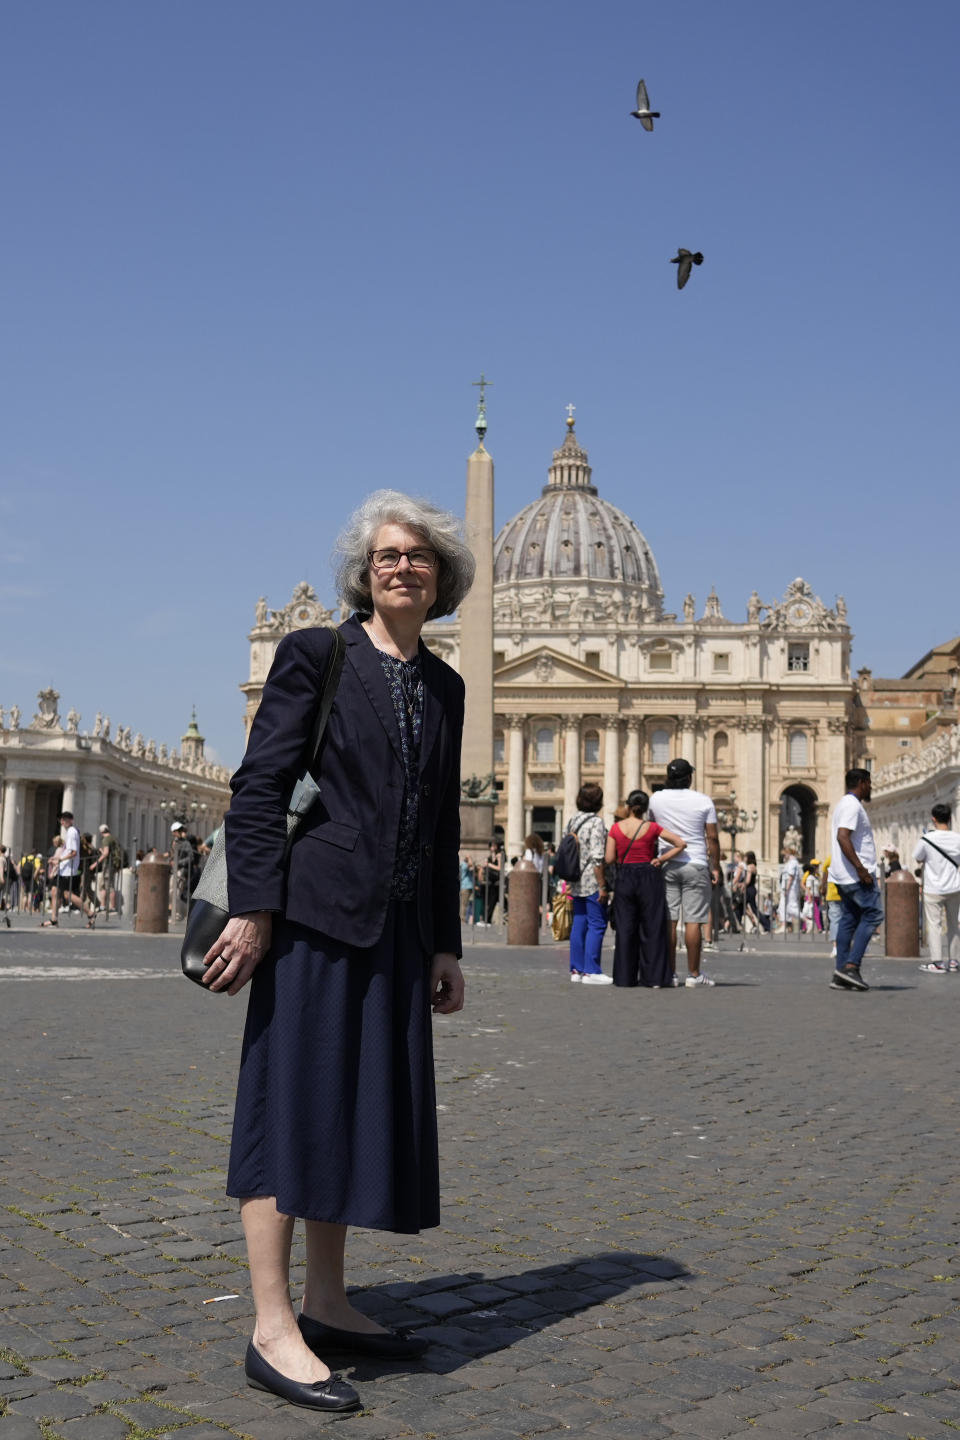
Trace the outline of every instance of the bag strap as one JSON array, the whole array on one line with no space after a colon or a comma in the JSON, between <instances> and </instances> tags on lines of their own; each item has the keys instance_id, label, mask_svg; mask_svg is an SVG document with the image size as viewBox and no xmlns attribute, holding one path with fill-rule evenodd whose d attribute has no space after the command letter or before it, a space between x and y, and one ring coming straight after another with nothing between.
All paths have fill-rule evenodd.
<instances>
[{"instance_id":1,"label":"bag strap","mask_svg":"<svg viewBox=\"0 0 960 1440\"><path fill-rule=\"evenodd\" d=\"M956 869L960 870L960 862L930 839L927 834L922 834L921 840L929 845L954 865Z\"/></svg>"},{"instance_id":2,"label":"bag strap","mask_svg":"<svg viewBox=\"0 0 960 1440\"><path fill-rule=\"evenodd\" d=\"M624 854L623 859L618 863L622 864L626 863L627 858L634 843L639 836L640 832L643 827L644 822L642 820L634 834L634 836L630 838L627 849Z\"/></svg>"},{"instance_id":3,"label":"bag strap","mask_svg":"<svg viewBox=\"0 0 960 1440\"><path fill-rule=\"evenodd\" d=\"M320 702L311 738L309 754L310 758L306 770L313 778L313 772L318 760L323 736L337 691L344 662L346 647L343 637L339 629L334 629L334 648L321 691Z\"/></svg>"}]
</instances>

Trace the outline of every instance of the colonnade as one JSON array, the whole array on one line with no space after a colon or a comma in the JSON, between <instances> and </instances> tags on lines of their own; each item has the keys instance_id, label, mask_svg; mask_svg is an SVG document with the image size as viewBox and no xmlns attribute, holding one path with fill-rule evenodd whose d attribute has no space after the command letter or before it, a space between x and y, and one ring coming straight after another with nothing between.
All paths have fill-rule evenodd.
<instances>
[{"instance_id":1,"label":"colonnade","mask_svg":"<svg viewBox=\"0 0 960 1440\"><path fill-rule=\"evenodd\" d=\"M667 760L681 755L695 767L695 785L723 796L735 787L738 807L758 811L758 825L750 840L759 854L775 852L779 838L772 797L774 763L777 722L767 715L720 717L617 714L593 716L543 716L517 712L497 715L495 724L505 732L506 777L502 776L506 793L506 844L509 855L522 854L524 837L532 829L533 805L530 792L542 788L541 809L554 809L554 835L559 836L566 820L576 811L576 796L584 779L596 779L604 790L604 815L609 825L615 807L631 788L663 782ZM554 758L549 764L535 761L536 729L546 726L554 730ZM722 729L730 734L729 758L721 768L712 763L711 737ZM585 762L582 748L585 733L602 733L602 751L594 761ZM669 753L653 754L653 737L660 730L669 734Z\"/></svg>"}]
</instances>

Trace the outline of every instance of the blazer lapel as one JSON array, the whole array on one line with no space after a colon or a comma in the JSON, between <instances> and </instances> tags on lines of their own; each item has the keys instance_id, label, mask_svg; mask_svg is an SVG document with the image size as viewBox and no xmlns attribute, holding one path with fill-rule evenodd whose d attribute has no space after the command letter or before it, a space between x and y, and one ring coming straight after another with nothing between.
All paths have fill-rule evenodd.
<instances>
[{"instance_id":1,"label":"blazer lapel","mask_svg":"<svg viewBox=\"0 0 960 1440\"><path fill-rule=\"evenodd\" d=\"M397 758L402 766L403 760L399 730L394 709L379 654L354 615L341 627L347 644L347 657L359 678L371 705L382 724Z\"/></svg>"},{"instance_id":2,"label":"blazer lapel","mask_svg":"<svg viewBox=\"0 0 960 1440\"><path fill-rule=\"evenodd\" d=\"M421 738L419 762L419 773L422 775L433 748L439 735L443 713L444 685L443 670L433 655L421 640L420 653L424 690L423 723Z\"/></svg>"}]
</instances>

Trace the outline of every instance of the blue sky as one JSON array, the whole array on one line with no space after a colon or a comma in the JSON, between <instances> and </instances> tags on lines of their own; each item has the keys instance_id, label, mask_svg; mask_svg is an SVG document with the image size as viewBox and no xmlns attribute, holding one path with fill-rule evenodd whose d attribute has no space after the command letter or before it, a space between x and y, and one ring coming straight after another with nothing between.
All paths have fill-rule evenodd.
<instances>
[{"instance_id":1,"label":"blue sky","mask_svg":"<svg viewBox=\"0 0 960 1440\"><path fill-rule=\"evenodd\" d=\"M3 13L4 305L0 458L0 703L31 713L37 688L52 683L90 726L96 709L170 744L182 733L194 701L208 742L227 764L239 760L248 630L259 593L279 607L302 578L332 604L329 557L336 530L361 494L387 483L461 508L479 371L490 376L488 445L496 460L498 525L538 494L570 400L602 494L636 519L658 559L670 609L716 585L726 614L740 620L751 588L771 600L801 573L828 604L842 591L856 636L854 662L893 675L959 629L955 593L957 453L958 6L951 0L821 0L794 6L755 0L648 5L615 0L370 3L12 0ZM628 115L640 74L663 117L649 136ZM706 254L681 295L669 259L680 244Z\"/></svg>"}]
</instances>

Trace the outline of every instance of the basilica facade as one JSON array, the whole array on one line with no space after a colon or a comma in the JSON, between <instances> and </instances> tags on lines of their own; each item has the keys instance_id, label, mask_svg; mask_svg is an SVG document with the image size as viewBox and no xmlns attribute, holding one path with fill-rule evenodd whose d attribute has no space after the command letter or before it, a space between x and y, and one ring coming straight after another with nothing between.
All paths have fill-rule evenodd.
<instances>
[{"instance_id":1,"label":"basilica facade","mask_svg":"<svg viewBox=\"0 0 960 1440\"><path fill-rule=\"evenodd\" d=\"M606 815L636 785L651 791L663 783L668 760L683 755L695 766L695 785L710 794L735 828L737 847L754 850L763 865L776 864L786 831L795 831L805 858L826 853L830 805L841 795L854 742L849 629L844 601L829 609L799 577L777 599L764 603L756 592L742 598L744 620L729 619L712 590L700 606L689 593L680 616L665 611L663 586L652 550L632 519L601 497L571 418L540 493L498 532L493 552L494 783L497 794L496 824L511 855L520 854L529 831L555 841L575 808L576 791L588 779L603 785ZM335 624L340 617L321 605L309 584L302 582L288 605L272 613L260 600L251 643L246 719L249 728L276 645L284 632L303 625ZM441 657L460 668L459 620L428 623L423 639ZM729 827L720 847L728 849L734 836Z\"/></svg>"}]
</instances>

